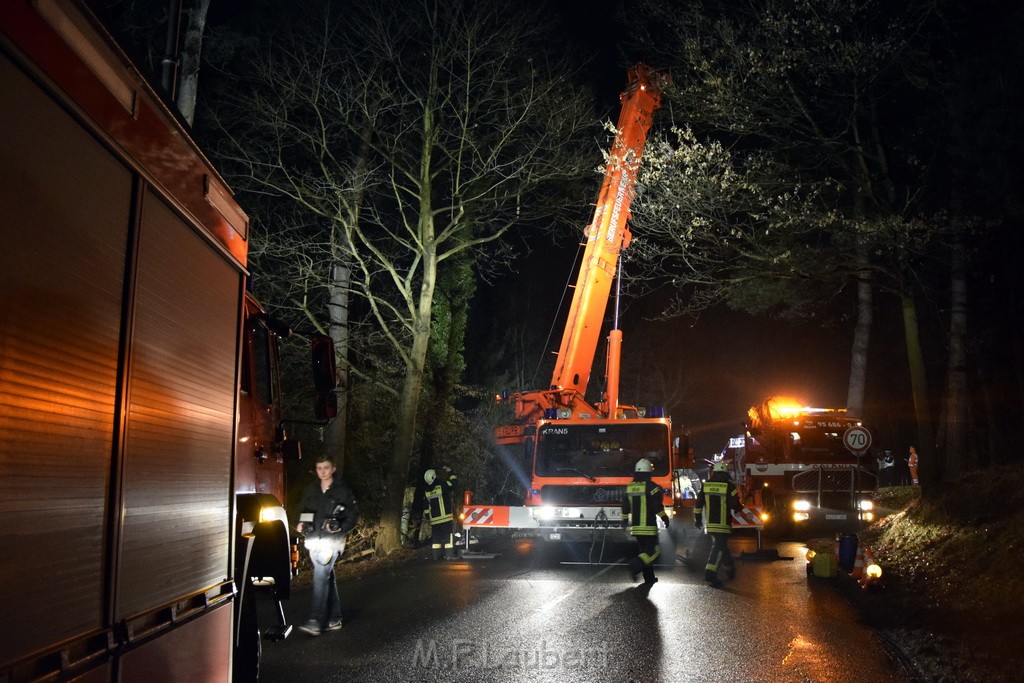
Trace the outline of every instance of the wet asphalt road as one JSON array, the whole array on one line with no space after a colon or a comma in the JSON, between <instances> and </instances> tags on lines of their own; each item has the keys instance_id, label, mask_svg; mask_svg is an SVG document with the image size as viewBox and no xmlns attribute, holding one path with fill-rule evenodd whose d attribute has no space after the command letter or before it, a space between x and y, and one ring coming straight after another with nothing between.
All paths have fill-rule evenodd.
<instances>
[{"instance_id":1,"label":"wet asphalt road","mask_svg":"<svg viewBox=\"0 0 1024 683\"><path fill-rule=\"evenodd\" d=\"M658 568L659 581L647 590L632 583L623 564L630 546L608 546L602 565L574 564L587 558L590 547L519 540L495 548L500 554L493 558L448 562L417 561L341 583L345 627L315 638L297 631L284 642L264 642L262 682L535 681L781 681L911 681L829 581L807 579L802 544L780 543L779 554L796 558L791 561L739 561L737 579L716 590L704 584L701 572L690 571L679 562ZM309 591L300 587L285 608L294 624L305 623ZM755 548L754 539L737 536L731 543L734 554Z\"/></svg>"}]
</instances>

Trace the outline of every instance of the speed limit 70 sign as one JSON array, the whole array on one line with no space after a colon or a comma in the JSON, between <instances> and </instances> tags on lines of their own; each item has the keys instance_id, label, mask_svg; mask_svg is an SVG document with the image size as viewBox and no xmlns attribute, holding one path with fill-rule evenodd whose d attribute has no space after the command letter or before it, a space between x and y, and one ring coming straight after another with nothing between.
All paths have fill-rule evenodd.
<instances>
[{"instance_id":1,"label":"speed limit 70 sign","mask_svg":"<svg viewBox=\"0 0 1024 683\"><path fill-rule=\"evenodd\" d=\"M865 451L871 446L872 440L871 434L866 428L859 426L854 426L847 429L843 436L843 442L845 447L852 452L860 452Z\"/></svg>"}]
</instances>

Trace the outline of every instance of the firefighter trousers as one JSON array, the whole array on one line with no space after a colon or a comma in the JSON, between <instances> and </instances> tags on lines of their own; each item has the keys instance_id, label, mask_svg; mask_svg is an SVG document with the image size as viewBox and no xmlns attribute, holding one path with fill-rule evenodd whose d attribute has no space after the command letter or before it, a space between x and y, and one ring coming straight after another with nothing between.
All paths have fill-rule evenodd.
<instances>
[{"instance_id":1,"label":"firefighter trousers","mask_svg":"<svg viewBox=\"0 0 1024 683\"><path fill-rule=\"evenodd\" d=\"M718 583L718 570L721 565L726 571L727 575L731 580L735 575L735 564L728 547L729 533L710 533L712 544L705 570L705 580L712 583Z\"/></svg>"},{"instance_id":2,"label":"firefighter trousers","mask_svg":"<svg viewBox=\"0 0 1024 683\"><path fill-rule=\"evenodd\" d=\"M454 552L454 537L453 533L454 525L452 519L445 522L435 523L431 523L432 559L453 559L455 555Z\"/></svg>"},{"instance_id":3,"label":"firefighter trousers","mask_svg":"<svg viewBox=\"0 0 1024 683\"><path fill-rule=\"evenodd\" d=\"M631 574L635 580L637 575L642 573L644 578L644 583L653 583L656 579L653 567L654 563L660 555L660 549L657 535L639 535L634 537L638 545L638 556L632 559L629 564Z\"/></svg>"}]
</instances>

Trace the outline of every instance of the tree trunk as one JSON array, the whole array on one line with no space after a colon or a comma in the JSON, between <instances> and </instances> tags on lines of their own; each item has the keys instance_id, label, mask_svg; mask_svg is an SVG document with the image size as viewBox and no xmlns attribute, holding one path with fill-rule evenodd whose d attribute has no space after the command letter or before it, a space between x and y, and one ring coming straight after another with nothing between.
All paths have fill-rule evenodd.
<instances>
[{"instance_id":1,"label":"tree trunk","mask_svg":"<svg viewBox=\"0 0 1024 683\"><path fill-rule=\"evenodd\" d=\"M901 300L905 332L905 338L909 364L918 435L918 442L916 449L919 455L919 477L923 495L928 496L937 491L941 476L935 454L934 437L929 405L927 380L918 330L915 301L911 292L904 290L901 294Z\"/></svg>"},{"instance_id":2,"label":"tree trunk","mask_svg":"<svg viewBox=\"0 0 1024 683\"><path fill-rule=\"evenodd\" d=\"M975 379L984 408L984 420L986 437L984 441L984 446L987 453L987 467L993 467L1007 463L1007 455L1004 445L1005 441L998 427L998 416L989 383L984 375L979 372Z\"/></svg>"},{"instance_id":3,"label":"tree trunk","mask_svg":"<svg viewBox=\"0 0 1024 683\"><path fill-rule=\"evenodd\" d=\"M336 377L337 415L328 425L324 433L325 451L332 455L337 467L343 471L346 450L345 445L348 405L349 369L348 365L349 335L349 290L352 273L352 268L343 255L331 267L330 281L328 285L330 299L329 308L329 333L335 345L335 349L337 373Z\"/></svg>"},{"instance_id":4,"label":"tree trunk","mask_svg":"<svg viewBox=\"0 0 1024 683\"><path fill-rule=\"evenodd\" d=\"M352 247L349 230L340 229L336 223L332 228L332 265L328 284L329 298L329 333L334 342L336 357L336 377L337 417L329 423L324 435L326 452L333 454L337 467L342 470L346 452L347 419L349 403L349 305L353 272ZM353 194L347 209L349 226L355 226L360 219L366 189L365 180L373 128L367 125L364 130L353 173L357 189Z\"/></svg>"},{"instance_id":5,"label":"tree trunk","mask_svg":"<svg viewBox=\"0 0 1024 683\"><path fill-rule=\"evenodd\" d=\"M172 100L176 99L177 79L179 56L179 38L181 19L181 0L169 0L168 17L164 52L161 62L161 86L165 94Z\"/></svg>"},{"instance_id":6,"label":"tree trunk","mask_svg":"<svg viewBox=\"0 0 1024 683\"><path fill-rule=\"evenodd\" d=\"M865 247L861 245L858 249L858 258L861 270L857 280L858 312L851 355L851 366L846 407L849 414L864 418L863 410L870 336L873 319L873 290Z\"/></svg>"},{"instance_id":7,"label":"tree trunk","mask_svg":"<svg viewBox=\"0 0 1024 683\"><path fill-rule=\"evenodd\" d=\"M1011 316L1008 322L1010 343L1010 353L1017 387L1015 408L1018 413L1018 420L1024 423L1024 336L1022 332L1024 328L1018 316ZM1019 266L1015 261L1003 268L1003 273L1006 283L1004 288L1007 298L1007 311L1014 311L1019 310L1020 302L1017 294L1022 288L1021 278L1019 274ZM991 418L994 430L997 422L997 416L993 413Z\"/></svg>"},{"instance_id":8,"label":"tree trunk","mask_svg":"<svg viewBox=\"0 0 1024 683\"><path fill-rule=\"evenodd\" d=\"M176 101L179 110L189 125L193 125L197 98L198 78L201 61L201 52L203 36L210 0L196 0L188 13L188 20L184 35L181 57L181 69L180 84Z\"/></svg>"},{"instance_id":9,"label":"tree trunk","mask_svg":"<svg viewBox=\"0 0 1024 683\"><path fill-rule=\"evenodd\" d=\"M965 276L965 248L962 234L958 229L954 236L951 259L951 296L949 354L947 376L946 438L944 481L954 481L964 470L966 450L967 386L967 359L966 346L967 324L967 288Z\"/></svg>"},{"instance_id":10,"label":"tree trunk","mask_svg":"<svg viewBox=\"0 0 1024 683\"><path fill-rule=\"evenodd\" d=\"M423 274L412 330L413 337L411 349L407 358L405 374L397 414L391 465L388 473L380 529L375 544L376 551L383 556L401 548L401 524L403 512L405 489L409 481L410 467L415 440L417 414L424 380L427 352L430 339L432 303L436 281L436 253L429 247L424 249ZM429 212L421 215L421 221L429 221Z\"/></svg>"}]
</instances>

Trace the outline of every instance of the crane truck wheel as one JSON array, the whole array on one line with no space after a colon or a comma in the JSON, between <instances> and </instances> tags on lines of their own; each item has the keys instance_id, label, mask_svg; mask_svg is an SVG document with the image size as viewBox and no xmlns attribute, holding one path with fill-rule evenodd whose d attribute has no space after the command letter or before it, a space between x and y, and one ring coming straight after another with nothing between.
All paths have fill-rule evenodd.
<instances>
[{"instance_id":1,"label":"crane truck wheel","mask_svg":"<svg viewBox=\"0 0 1024 683\"><path fill-rule=\"evenodd\" d=\"M250 683L258 680L262 649L261 634L258 626L255 588L251 579L247 578L241 601L238 622L239 631L236 642L234 655L233 678L234 683Z\"/></svg>"}]
</instances>

